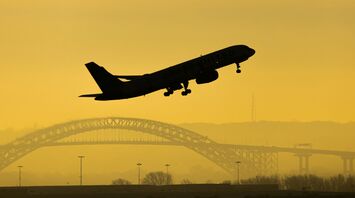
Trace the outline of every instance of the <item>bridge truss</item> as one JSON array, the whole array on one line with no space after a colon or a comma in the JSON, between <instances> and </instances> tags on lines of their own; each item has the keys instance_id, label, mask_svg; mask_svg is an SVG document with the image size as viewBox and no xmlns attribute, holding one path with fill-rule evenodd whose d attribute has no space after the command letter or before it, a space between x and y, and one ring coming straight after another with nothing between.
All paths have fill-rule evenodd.
<instances>
[{"instance_id":1,"label":"bridge truss","mask_svg":"<svg viewBox=\"0 0 355 198\"><path fill-rule=\"evenodd\" d=\"M242 161L240 168L246 176L276 174L277 172L278 156L276 151L259 149L256 147L241 147L234 145L230 145L220 144L206 137L192 131L173 125L156 121L143 119L131 118L107 117L109 118L98 118L73 121L38 130L15 140L5 145L1 146L0 151L0 170L4 169L12 163L24 156L42 147L65 145L102 144L140 144L161 145L184 146L198 153L214 163L230 174L234 174L236 170L236 161ZM80 140L76 141L62 141L67 137L90 131L102 130L103 129L109 129L118 130L123 129L133 131L137 131L163 138L165 140L157 141L127 140L119 140L115 139L107 141L84 141Z\"/></svg>"}]
</instances>

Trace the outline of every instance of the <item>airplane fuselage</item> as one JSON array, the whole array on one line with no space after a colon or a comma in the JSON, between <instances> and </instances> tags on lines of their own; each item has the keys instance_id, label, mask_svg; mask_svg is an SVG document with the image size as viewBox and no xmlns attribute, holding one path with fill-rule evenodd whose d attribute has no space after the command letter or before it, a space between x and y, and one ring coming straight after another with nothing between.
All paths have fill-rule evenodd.
<instances>
[{"instance_id":1,"label":"airplane fuselage","mask_svg":"<svg viewBox=\"0 0 355 198\"><path fill-rule=\"evenodd\" d=\"M237 45L219 50L182 63L169 67L165 69L148 74L146 74L134 79L120 83L119 85L115 85L114 89L108 93L103 92L103 94L96 97L95 100L107 100L131 98L148 94L161 89L167 89L173 91L184 87L180 84L196 79L197 84L207 83L214 80L218 77L217 69L234 63L238 64L238 70L240 63L246 60L256 52L254 50L244 45Z\"/></svg>"}]
</instances>

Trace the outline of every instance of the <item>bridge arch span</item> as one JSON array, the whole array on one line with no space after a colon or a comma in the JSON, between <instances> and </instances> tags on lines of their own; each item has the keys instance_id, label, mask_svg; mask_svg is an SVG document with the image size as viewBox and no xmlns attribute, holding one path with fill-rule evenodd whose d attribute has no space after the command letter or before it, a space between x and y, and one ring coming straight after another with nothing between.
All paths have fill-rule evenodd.
<instances>
[{"instance_id":1,"label":"bridge arch span","mask_svg":"<svg viewBox=\"0 0 355 198\"><path fill-rule=\"evenodd\" d=\"M123 129L137 131L165 138L175 144L184 146L202 155L226 171L230 173L234 172L234 154L233 149L227 148L227 149L214 141L206 137L189 130L170 124L151 120L134 118L107 117L105 118L98 118L78 120L55 125L46 128L40 129L15 140L3 146L0 152L0 171L22 157L37 149L48 145L66 137L89 131L104 129Z\"/></svg>"}]
</instances>

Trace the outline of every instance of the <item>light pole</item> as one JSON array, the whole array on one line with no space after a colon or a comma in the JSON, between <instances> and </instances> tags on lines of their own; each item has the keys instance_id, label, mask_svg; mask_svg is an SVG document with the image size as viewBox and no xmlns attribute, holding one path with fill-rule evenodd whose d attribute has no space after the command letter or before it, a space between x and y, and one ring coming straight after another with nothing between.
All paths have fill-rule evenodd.
<instances>
[{"instance_id":1,"label":"light pole","mask_svg":"<svg viewBox=\"0 0 355 198\"><path fill-rule=\"evenodd\" d=\"M82 165L83 165L82 161L84 160L82 159L86 157L84 156L78 156L78 157L80 160L80 185L82 185L83 181L83 174L82 173L83 169Z\"/></svg>"},{"instance_id":2,"label":"light pole","mask_svg":"<svg viewBox=\"0 0 355 198\"><path fill-rule=\"evenodd\" d=\"M240 165L241 161L237 161L235 162L236 164L236 176L237 184L240 184Z\"/></svg>"},{"instance_id":3,"label":"light pole","mask_svg":"<svg viewBox=\"0 0 355 198\"><path fill-rule=\"evenodd\" d=\"M21 170L23 166L19 165L21 166L18 166L19 171L18 180L18 186L21 187L22 185L22 171Z\"/></svg>"},{"instance_id":4,"label":"light pole","mask_svg":"<svg viewBox=\"0 0 355 198\"><path fill-rule=\"evenodd\" d=\"M169 182L168 184L169 172L169 168L170 164L165 164L166 168L166 183L168 186Z\"/></svg>"},{"instance_id":5,"label":"light pole","mask_svg":"<svg viewBox=\"0 0 355 198\"><path fill-rule=\"evenodd\" d=\"M143 164L141 163L137 163L138 169L138 185L140 185L140 166Z\"/></svg>"}]
</instances>

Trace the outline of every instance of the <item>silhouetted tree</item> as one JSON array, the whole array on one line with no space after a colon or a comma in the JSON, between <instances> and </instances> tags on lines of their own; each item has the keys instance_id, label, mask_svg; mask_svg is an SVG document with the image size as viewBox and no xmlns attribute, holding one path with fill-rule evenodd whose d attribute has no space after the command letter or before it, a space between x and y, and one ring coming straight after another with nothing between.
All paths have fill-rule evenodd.
<instances>
[{"instance_id":1,"label":"silhouetted tree","mask_svg":"<svg viewBox=\"0 0 355 198\"><path fill-rule=\"evenodd\" d=\"M281 177L275 176L258 176L254 178L245 179L241 181L241 183L248 184L278 184L282 189L291 190L299 190L322 191L326 191L349 192L355 192L355 176L349 175L348 176L340 175L325 178L314 175L293 175Z\"/></svg>"},{"instance_id":2,"label":"silhouetted tree","mask_svg":"<svg viewBox=\"0 0 355 198\"><path fill-rule=\"evenodd\" d=\"M112 185L130 185L131 183L131 182L125 179L119 178L117 179L116 179L112 181Z\"/></svg>"},{"instance_id":3,"label":"silhouetted tree","mask_svg":"<svg viewBox=\"0 0 355 198\"><path fill-rule=\"evenodd\" d=\"M286 189L291 190L325 190L324 187L324 179L318 176L314 175L295 175L293 176L286 176L283 183L284 183Z\"/></svg>"},{"instance_id":4,"label":"silhouetted tree","mask_svg":"<svg viewBox=\"0 0 355 198\"><path fill-rule=\"evenodd\" d=\"M163 172L159 171L157 172L151 172L145 175L145 176L142 183L144 184L153 185L164 185L173 184L172 174L167 174Z\"/></svg>"},{"instance_id":5,"label":"silhouetted tree","mask_svg":"<svg viewBox=\"0 0 355 198\"><path fill-rule=\"evenodd\" d=\"M188 179L184 179L179 183L184 184L192 184L192 182Z\"/></svg>"},{"instance_id":6,"label":"silhouetted tree","mask_svg":"<svg viewBox=\"0 0 355 198\"><path fill-rule=\"evenodd\" d=\"M355 176L353 175L349 175L347 178L346 182L345 189L344 191L353 192L355 192Z\"/></svg>"},{"instance_id":7,"label":"silhouetted tree","mask_svg":"<svg viewBox=\"0 0 355 198\"><path fill-rule=\"evenodd\" d=\"M213 184L216 183L211 180L208 180L204 183L209 184Z\"/></svg>"},{"instance_id":8,"label":"silhouetted tree","mask_svg":"<svg viewBox=\"0 0 355 198\"><path fill-rule=\"evenodd\" d=\"M326 180L325 185L332 191L338 191L355 192L355 176L349 175L350 176L338 175L337 176L333 176Z\"/></svg>"},{"instance_id":9,"label":"silhouetted tree","mask_svg":"<svg viewBox=\"0 0 355 198\"><path fill-rule=\"evenodd\" d=\"M277 175L273 175L271 176L257 176L253 178L250 178L241 180L241 183L244 184L278 184L280 183L280 179ZM235 183L237 183L236 181Z\"/></svg>"},{"instance_id":10,"label":"silhouetted tree","mask_svg":"<svg viewBox=\"0 0 355 198\"><path fill-rule=\"evenodd\" d=\"M232 181L230 180L225 180L220 183L222 184L232 184Z\"/></svg>"}]
</instances>

